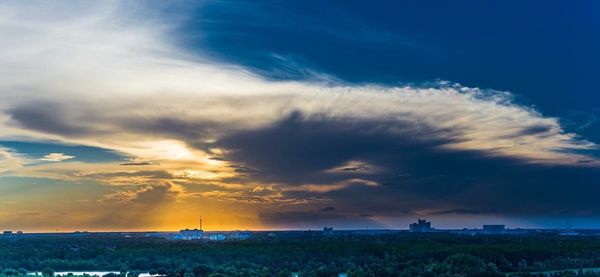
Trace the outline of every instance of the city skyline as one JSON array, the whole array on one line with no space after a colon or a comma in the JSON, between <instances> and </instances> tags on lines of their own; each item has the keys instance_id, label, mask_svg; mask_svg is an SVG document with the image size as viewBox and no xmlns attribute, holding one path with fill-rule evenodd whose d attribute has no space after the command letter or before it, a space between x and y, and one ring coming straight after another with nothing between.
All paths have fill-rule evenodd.
<instances>
[{"instance_id":1,"label":"city skyline","mask_svg":"<svg viewBox=\"0 0 600 277\"><path fill-rule=\"evenodd\" d=\"M317 229L327 226L337 229L404 229L418 218L426 218L442 229L498 224L526 228L600 228L600 163L598 145L600 141L600 83L600 36L599 4L592 2L534 4L509 1L498 3L443 3L335 1L320 3L285 1L181 1L164 3L159 1L73 1L37 2L7 1L0 4L0 229L31 232L76 231L171 231L193 227L201 214L207 230L288 230Z\"/></svg>"}]
</instances>

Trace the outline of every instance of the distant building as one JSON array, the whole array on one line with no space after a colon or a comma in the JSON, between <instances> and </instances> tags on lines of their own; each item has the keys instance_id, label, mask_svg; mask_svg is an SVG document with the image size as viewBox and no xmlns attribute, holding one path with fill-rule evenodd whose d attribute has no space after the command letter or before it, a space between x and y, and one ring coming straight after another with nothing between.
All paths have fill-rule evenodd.
<instances>
[{"instance_id":1,"label":"distant building","mask_svg":"<svg viewBox=\"0 0 600 277\"><path fill-rule=\"evenodd\" d=\"M185 229L179 231L175 238L177 239L184 240L196 240L204 238L204 234L203 230L199 229Z\"/></svg>"},{"instance_id":2,"label":"distant building","mask_svg":"<svg viewBox=\"0 0 600 277\"><path fill-rule=\"evenodd\" d=\"M564 231L559 233L560 236L579 236L579 233L574 231Z\"/></svg>"},{"instance_id":3,"label":"distant building","mask_svg":"<svg viewBox=\"0 0 600 277\"><path fill-rule=\"evenodd\" d=\"M200 216L199 221L199 229L193 228L195 229L188 229L180 230L178 234L174 237L175 239L184 240L196 240L203 239L204 237L204 232L202 226L202 219Z\"/></svg>"},{"instance_id":4,"label":"distant building","mask_svg":"<svg viewBox=\"0 0 600 277\"><path fill-rule=\"evenodd\" d=\"M495 225L483 225L483 234L502 234L506 233L506 230L505 225L497 224L493 224Z\"/></svg>"},{"instance_id":5,"label":"distant building","mask_svg":"<svg viewBox=\"0 0 600 277\"><path fill-rule=\"evenodd\" d=\"M431 222L429 222L423 219L418 219L418 222L410 224L409 227L410 232L432 232L433 230L433 228L431 228Z\"/></svg>"},{"instance_id":6,"label":"distant building","mask_svg":"<svg viewBox=\"0 0 600 277\"><path fill-rule=\"evenodd\" d=\"M83 236L88 234L88 231L76 231L72 234L78 236Z\"/></svg>"},{"instance_id":7,"label":"distant building","mask_svg":"<svg viewBox=\"0 0 600 277\"><path fill-rule=\"evenodd\" d=\"M212 234L208 236L209 240L218 241L222 241L226 239L226 236L222 234Z\"/></svg>"},{"instance_id":8,"label":"distant building","mask_svg":"<svg viewBox=\"0 0 600 277\"><path fill-rule=\"evenodd\" d=\"M324 227L323 230L323 235L330 236L328 235L333 235L334 230L333 229L332 227Z\"/></svg>"},{"instance_id":9,"label":"distant building","mask_svg":"<svg viewBox=\"0 0 600 277\"><path fill-rule=\"evenodd\" d=\"M237 230L229 234L229 239L240 240L242 240L250 238L250 232L248 231L241 231Z\"/></svg>"}]
</instances>

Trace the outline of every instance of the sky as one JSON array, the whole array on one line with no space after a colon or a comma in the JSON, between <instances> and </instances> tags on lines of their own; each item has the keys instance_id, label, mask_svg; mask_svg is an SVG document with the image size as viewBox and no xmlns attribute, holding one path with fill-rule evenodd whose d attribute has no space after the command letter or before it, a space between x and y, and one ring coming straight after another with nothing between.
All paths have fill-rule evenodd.
<instances>
[{"instance_id":1,"label":"sky","mask_svg":"<svg viewBox=\"0 0 600 277\"><path fill-rule=\"evenodd\" d=\"M239 1L235 0L179 1L7 1L0 2L0 228L5 230L50 231L176 230L196 227L201 216L206 230L319 229L329 225L337 229L405 229L418 218L428 218L436 228L480 227L484 224L505 224L510 228L600 228L600 151L600 84L597 77L600 73L600 3L593 1L549 2L495 1Z\"/></svg>"}]
</instances>

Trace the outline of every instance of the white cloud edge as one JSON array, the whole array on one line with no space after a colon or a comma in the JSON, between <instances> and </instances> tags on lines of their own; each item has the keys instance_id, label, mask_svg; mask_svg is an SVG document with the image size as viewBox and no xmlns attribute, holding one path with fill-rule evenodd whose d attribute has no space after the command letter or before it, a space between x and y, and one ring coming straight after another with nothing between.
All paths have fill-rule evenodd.
<instances>
[{"instance_id":1,"label":"white cloud edge","mask_svg":"<svg viewBox=\"0 0 600 277\"><path fill-rule=\"evenodd\" d=\"M75 156L68 155L64 153L48 153L38 160L41 160L39 161L54 162L61 162L67 160L69 160L75 158Z\"/></svg>"}]
</instances>

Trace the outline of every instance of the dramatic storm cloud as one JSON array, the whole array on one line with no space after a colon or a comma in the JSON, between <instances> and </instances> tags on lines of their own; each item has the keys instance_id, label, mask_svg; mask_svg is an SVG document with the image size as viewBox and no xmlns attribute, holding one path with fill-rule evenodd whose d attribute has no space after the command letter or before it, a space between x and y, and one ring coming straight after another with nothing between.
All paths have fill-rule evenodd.
<instances>
[{"instance_id":1,"label":"dramatic storm cloud","mask_svg":"<svg viewBox=\"0 0 600 277\"><path fill-rule=\"evenodd\" d=\"M427 85L352 84L314 71L302 80L272 80L242 66L218 61L207 52L182 47L177 28L186 19L146 4L113 2L39 3L9 2L0 5L0 141L51 145L41 157L6 144L0 150L0 186L6 186L6 200L16 203L11 209L36 209L23 199L36 190L24 191L14 184L31 178L63 182L62 190L79 190L77 202L87 213L61 206L51 208L56 212L74 215L65 226L107 229L180 228L203 212L217 227L288 228L318 226L334 221L347 228L355 226L398 227L393 218L409 218L420 215L460 217L493 215L515 218L574 215L592 217L600 212L595 196L599 194L599 161L593 156L597 145L564 129L559 118L545 116L534 108L518 104L510 92L476 88L440 81ZM23 224L31 228L48 229L50 220L37 220L28 216ZM78 159L84 150L110 156L102 160ZM0 214L0 221L18 225L18 217Z\"/></svg>"}]
</instances>

